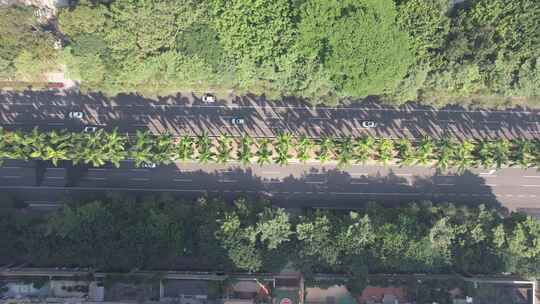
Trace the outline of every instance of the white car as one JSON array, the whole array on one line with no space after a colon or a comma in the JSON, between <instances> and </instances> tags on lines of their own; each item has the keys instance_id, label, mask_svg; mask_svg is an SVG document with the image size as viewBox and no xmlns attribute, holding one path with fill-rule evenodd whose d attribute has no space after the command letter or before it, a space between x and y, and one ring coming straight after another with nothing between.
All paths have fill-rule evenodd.
<instances>
[{"instance_id":1,"label":"white car","mask_svg":"<svg viewBox=\"0 0 540 304\"><path fill-rule=\"evenodd\" d=\"M372 121L362 121L361 124L362 127L365 128L375 128L377 126L376 122Z\"/></svg>"},{"instance_id":2,"label":"white car","mask_svg":"<svg viewBox=\"0 0 540 304\"><path fill-rule=\"evenodd\" d=\"M202 97L202 101L208 103L212 103L216 102L216 97L214 95L210 94L206 93L208 94L203 95Z\"/></svg>"},{"instance_id":3,"label":"white car","mask_svg":"<svg viewBox=\"0 0 540 304\"><path fill-rule=\"evenodd\" d=\"M77 111L73 111L68 113L68 117L72 119L82 119L84 117L84 113L82 112Z\"/></svg>"},{"instance_id":4,"label":"white car","mask_svg":"<svg viewBox=\"0 0 540 304\"><path fill-rule=\"evenodd\" d=\"M145 168L156 168L157 166L157 164L155 163L150 163L144 162L142 163L141 163L140 167Z\"/></svg>"},{"instance_id":5,"label":"white car","mask_svg":"<svg viewBox=\"0 0 540 304\"><path fill-rule=\"evenodd\" d=\"M97 131L97 127L95 126L85 126L83 130L83 132L88 133L93 133Z\"/></svg>"},{"instance_id":6,"label":"white car","mask_svg":"<svg viewBox=\"0 0 540 304\"><path fill-rule=\"evenodd\" d=\"M234 125L243 125L245 122L246 121L242 118L236 117L231 119L231 123Z\"/></svg>"}]
</instances>

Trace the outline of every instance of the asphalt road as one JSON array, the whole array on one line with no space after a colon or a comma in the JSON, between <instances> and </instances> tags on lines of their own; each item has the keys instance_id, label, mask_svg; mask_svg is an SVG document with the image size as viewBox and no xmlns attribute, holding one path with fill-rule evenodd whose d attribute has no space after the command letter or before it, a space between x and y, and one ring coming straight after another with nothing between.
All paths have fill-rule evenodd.
<instances>
[{"instance_id":1,"label":"asphalt road","mask_svg":"<svg viewBox=\"0 0 540 304\"><path fill-rule=\"evenodd\" d=\"M275 165L255 166L247 169L235 164L225 165L202 165L195 163L181 163L149 169L136 168L132 162L122 162L120 168L105 167L99 168L75 167L69 166L57 168L40 162L7 161L0 169L0 192L10 193L34 206L43 208L54 207L66 197L89 197L109 191L136 192L170 192L189 198L204 195L232 198L239 196L266 196L277 205L290 208L312 207L335 208L358 208L371 201L382 203L395 204L411 201L430 200L436 202L452 202L474 206L481 203L510 210L519 210L540 216L540 171L510 168L495 170L473 170L460 175L454 172L437 173L433 168L416 167L410 168L370 166L350 166L340 171L331 165L307 164L294 164L284 167Z\"/></svg>"},{"instance_id":2,"label":"asphalt road","mask_svg":"<svg viewBox=\"0 0 540 304\"><path fill-rule=\"evenodd\" d=\"M311 107L307 104L288 100L282 103L268 103L261 97L247 96L206 104L193 95L180 95L172 97L164 97L154 101L135 95L123 95L110 99L98 94L85 95L51 92L4 93L0 94L0 125L7 129L24 129L29 130L38 125L42 129L68 129L80 132L85 126L96 126L109 130L116 127L122 132L133 133L137 130L150 130L157 133L167 131L177 134L199 135L203 132L216 136L223 134L238 136L246 133L255 137L272 137L281 132L289 132L296 135L304 134L313 137L319 137L324 135L345 136L359 136L369 134L376 136L396 138L400 137L417 138L427 135L434 137L451 136L459 138L540 138L540 111L517 108L497 111L469 110L457 107L449 107L437 110L433 108L411 104L397 108L387 107L368 101L341 107ZM82 111L85 116L82 120L68 118L69 111ZM362 128L362 122L367 120L375 121L378 127L371 129ZM231 118L243 117L246 123L240 126L231 124Z\"/></svg>"}]
</instances>

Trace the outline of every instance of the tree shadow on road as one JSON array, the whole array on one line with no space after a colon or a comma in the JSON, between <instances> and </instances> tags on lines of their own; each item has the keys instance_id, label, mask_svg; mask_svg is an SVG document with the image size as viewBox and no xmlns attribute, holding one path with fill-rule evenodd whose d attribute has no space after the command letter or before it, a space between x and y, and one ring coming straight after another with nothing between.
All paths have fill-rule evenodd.
<instances>
[{"instance_id":1,"label":"tree shadow on road","mask_svg":"<svg viewBox=\"0 0 540 304\"><path fill-rule=\"evenodd\" d=\"M427 135L437 138L443 137L468 138L533 138L540 134L540 125L534 112L528 109L517 107L494 111L471 109L462 106L452 105L437 109L424 105L409 103L396 107L378 104L371 99L347 104L345 109L339 110L335 107L315 107L302 100L289 98L284 101L267 101L263 96L247 95L236 98L232 106L224 101L208 104L203 103L199 97L189 94L159 97L156 101L137 94L120 94L111 98L99 93L81 94L74 92L59 93L54 91L36 92L27 91L19 93L5 92L0 95L3 101L1 114L4 122L12 123L16 128L29 127L23 124L33 120L46 120L52 117L64 117L68 111L81 110L87 113L89 123L94 122L104 125L108 129L115 127L147 129L160 132L166 130L181 134L200 135L203 131L213 135L228 134L238 136L247 132L253 136L274 136L280 132L288 132L298 135L303 134L314 137L327 136L350 136L371 135L381 137L411 137L418 138ZM363 129L360 124L363 120L372 120L379 123L376 129ZM233 126L230 122L230 117L243 117L246 122L244 126ZM35 106L31 112L20 108L14 102ZM62 128L70 125L58 126L53 125L49 128Z\"/></svg>"},{"instance_id":2,"label":"tree shadow on road","mask_svg":"<svg viewBox=\"0 0 540 304\"><path fill-rule=\"evenodd\" d=\"M460 175L404 176L398 176L392 171L387 175L355 175L336 169L311 168L299 176L290 175L283 178L262 177L254 173L252 169L235 166L222 166L227 169L211 170L184 171L175 165L160 168L155 174L148 170L139 173L133 172L129 175L120 175L116 178L110 178L100 181L84 179L87 173L83 170L71 184L74 188L95 187L103 187L114 190L145 193L155 191L172 193L179 197L192 198L202 196L223 197L231 201L240 196L264 197L277 206L288 208L307 208L312 207L346 209L361 209L371 202L376 202L390 207L409 202L427 200L436 203L452 203L465 206L476 207L481 204L497 209L505 215L508 211L482 177L467 171Z\"/></svg>"}]
</instances>

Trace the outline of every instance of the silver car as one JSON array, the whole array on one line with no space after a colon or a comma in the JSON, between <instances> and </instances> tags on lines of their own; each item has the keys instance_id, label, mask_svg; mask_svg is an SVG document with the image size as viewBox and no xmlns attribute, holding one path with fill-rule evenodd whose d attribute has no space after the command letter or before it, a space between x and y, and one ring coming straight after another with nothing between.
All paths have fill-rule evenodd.
<instances>
[{"instance_id":1,"label":"silver car","mask_svg":"<svg viewBox=\"0 0 540 304\"><path fill-rule=\"evenodd\" d=\"M148 162L144 162L142 163L141 163L140 167L143 168L156 168L157 166L157 164L156 163Z\"/></svg>"},{"instance_id":2,"label":"silver car","mask_svg":"<svg viewBox=\"0 0 540 304\"><path fill-rule=\"evenodd\" d=\"M235 117L237 118L232 118L231 120L231 124L236 125L242 125L246 122L245 121L243 118Z\"/></svg>"},{"instance_id":3,"label":"silver car","mask_svg":"<svg viewBox=\"0 0 540 304\"><path fill-rule=\"evenodd\" d=\"M363 121L361 122L361 126L364 128L375 128L377 126L376 122L367 120L368 121Z\"/></svg>"},{"instance_id":4,"label":"silver car","mask_svg":"<svg viewBox=\"0 0 540 304\"><path fill-rule=\"evenodd\" d=\"M88 133L93 133L97 131L97 127L95 126L85 126L83 130L83 132Z\"/></svg>"},{"instance_id":5,"label":"silver car","mask_svg":"<svg viewBox=\"0 0 540 304\"><path fill-rule=\"evenodd\" d=\"M202 101L208 103L212 103L216 102L216 97L213 95L208 93L202 96Z\"/></svg>"},{"instance_id":6,"label":"silver car","mask_svg":"<svg viewBox=\"0 0 540 304\"><path fill-rule=\"evenodd\" d=\"M68 117L72 119L82 119L84 117L84 113L79 111L72 111L68 113Z\"/></svg>"}]
</instances>

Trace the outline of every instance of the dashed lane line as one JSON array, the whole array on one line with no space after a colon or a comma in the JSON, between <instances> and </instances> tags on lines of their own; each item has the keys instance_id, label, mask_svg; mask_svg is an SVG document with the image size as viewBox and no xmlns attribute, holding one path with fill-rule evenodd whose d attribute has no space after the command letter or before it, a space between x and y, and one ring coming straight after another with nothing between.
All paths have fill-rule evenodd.
<instances>
[{"instance_id":1,"label":"dashed lane line","mask_svg":"<svg viewBox=\"0 0 540 304\"><path fill-rule=\"evenodd\" d=\"M172 180L175 180L173 181L180 182L191 182L194 180L190 179L176 178Z\"/></svg>"},{"instance_id":2,"label":"dashed lane line","mask_svg":"<svg viewBox=\"0 0 540 304\"><path fill-rule=\"evenodd\" d=\"M51 190L74 191L123 191L146 192L176 192L180 193L184 192L189 193L200 193L217 192L215 193L224 192L221 190L189 189L159 188L152 189L146 188L122 187L77 187L41 186L0 186L0 189L14 189L37 190ZM397 192L312 192L314 191L306 192L297 191L293 192L281 191L266 191L267 192L275 194L306 194L313 193L319 194L323 193L333 195L367 196L434 196L436 193L411 193L407 192L403 193ZM261 190L256 191L254 190L237 190L246 193L255 193L266 190ZM490 193L476 194L487 197L492 196ZM457 196L457 193L448 193L442 195ZM458 194L462 196L472 196L472 192L471 194Z\"/></svg>"}]
</instances>

